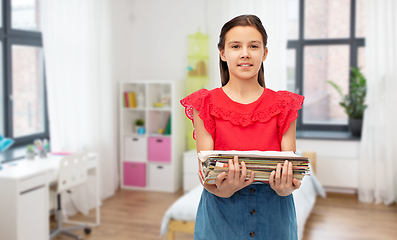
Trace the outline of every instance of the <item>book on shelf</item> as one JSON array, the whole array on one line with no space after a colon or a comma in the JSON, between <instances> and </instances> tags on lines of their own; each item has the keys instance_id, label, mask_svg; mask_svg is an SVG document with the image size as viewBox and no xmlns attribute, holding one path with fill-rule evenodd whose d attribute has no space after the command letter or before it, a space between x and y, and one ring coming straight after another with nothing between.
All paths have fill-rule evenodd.
<instances>
[{"instance_id":1,"label":"book on shelf","mask_svg":"<svg viewBox=\"0 0 397 240\"><path fill-rule=\"evenodd\" d=\"M169 114L166 125L164 129L164 135L170 135L171 133L171 114Z\"/></svg>"},{"instance_id":2,"label":"book on shelf","mask_svg":"<svg viewBox=\"0 0 397 240\"><path fill-rule=\"evenodd\" d=\"M216 177L221 173L226 172L226 179L229 170L228 167L228 161L236 156L239 156L240 169L241 167L241 161L244 161L247 169L247 175L246 179L249 180L251 172L255 173L254 181L258 181L268 183L269 181L270 173L277 168L277 164L279 163L283 165L286 159L287 160L293 163L293 177L299 180L302 180L304 176L309 175L310 168L309 166L309 158L299 156L291 151L233 151L202 151L197 155L200 160L199 169L199 178L202 183L215 184Z\"/></svg>"},{"instance_id":3,"label":"book on shelf","mask_svg":"<svg viewBox=\"0 0 397 240\"><path fill-rule=\"evenodd\" d=\"M128 92L124 92L123 106L126 108L130 108L129 107Z\"/></svg>"},{"instance_id":4,"label":"book on shelf","mask_svg":"<svg viewBox=\"0 0 397 240\"><path fill-rule=\"evenodd\" d=\"M136 108L136 97L135 92L129 92L128 94L130 106L130 108Z\"/></svg>"},{"instance_id":5,"label":"book on shelf","mask_svg":"<svg viewBox=\"0 0 397 240\"><path fill-rule=\"evenodd\" d=\"M137 106L136 100L136 96L135 92L124 92L124 96L123 103L124 108L136 108Z\"/></svg>"}]
</instances>

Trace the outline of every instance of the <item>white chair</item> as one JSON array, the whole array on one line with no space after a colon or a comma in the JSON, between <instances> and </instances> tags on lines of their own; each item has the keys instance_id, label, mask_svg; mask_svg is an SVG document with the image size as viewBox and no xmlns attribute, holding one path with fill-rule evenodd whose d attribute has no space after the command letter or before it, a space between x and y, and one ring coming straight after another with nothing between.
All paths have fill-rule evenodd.
<instances>
[{"instance_id":1,"label":"white chair","mask_svg":"<svg viewBox=\"0 0 397 240\"><path fill-rule=\"evenodd\" d=\"M51 190L55 191L57 196L57 209L55 214L56 216L56 229L52 230L50 234L50 239L51 239L60 234L63 234L74 238L79 240L83 239L81 237L75 234L70 232L71 231L80 229L84 229L85 233L88 234L92 231L87 224L82 224L74 226L68 227L62 227L61 193L69 190L74 187L78 186L85 183L87 179L87 175L86 162L89 157L85 154L73 154L63 158L60 163L58 180L57 184L51 185Z\"/></svg>"}]
</instances>

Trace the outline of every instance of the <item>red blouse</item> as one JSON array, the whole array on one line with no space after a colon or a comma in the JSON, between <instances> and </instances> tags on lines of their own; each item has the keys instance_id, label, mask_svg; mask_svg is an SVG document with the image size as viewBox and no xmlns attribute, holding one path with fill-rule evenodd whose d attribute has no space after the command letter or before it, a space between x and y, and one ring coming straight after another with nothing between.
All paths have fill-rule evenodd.
<instances>
[{"instance_id":1,"label":"red blouse","mask_svg":"<svg viewBox=\"0 0 397 240\"><path fill-rule=\"evenodd\" d=\"M290 123L297 119L298 115L298 111L302 106L304 98L303 96L287 91L275 91L265 88L261 96L254 102L247 104L242 104L234 101L225 94L222 88L217 88L212 90L201 89L193 93L180 101L185 108L185 112L188 118L193 121L193 108L199 112L199 117L203 120L206 130L211 134L214 141L214 150L250 150L273 151L281 151L280 146L283 134L288 130ZM195 134L193 131L193 136L195 139Z\"/></svg>"}]
</instances>

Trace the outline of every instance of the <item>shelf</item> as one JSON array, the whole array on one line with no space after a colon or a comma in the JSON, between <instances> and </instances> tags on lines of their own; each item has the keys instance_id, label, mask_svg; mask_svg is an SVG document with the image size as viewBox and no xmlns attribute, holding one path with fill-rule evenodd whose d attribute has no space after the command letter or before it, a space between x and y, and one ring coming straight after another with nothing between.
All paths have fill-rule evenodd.
<instances>
[{"instance_id":1,"label":"shelf","mask_svg":"<svg viewBox=\"0 0 397 240\"><path fill-rule=\"evenodd\" d=\"M143 108L123 108L124 111L144 111L147 109Z\"/></svg>"},{"instance_id":2,"label":"shelf","mask_svg":"<svg viewBox=\"0 0 397 240\"><path fill-rule=\"evenodd\" d=\"M131 133L126 133L122 135L125 137L147 137L148 135L149 134L145 134Z\"/></svg>"},{"instance_id":3,"label":"shelf","mask_svg":"<svg viewBox=\"0 0 397 240\"><path fill-rule=\"evenodd\" d=\"M147 110L152 111L171 111L171 108L169 107L165 107L161 108L151 107L152 108L148 108Z\"/></svg>"},{"instance_id":4,"label":"shelf","mask_svg":"<svg viewBox=\"0 0 397 240\"><path fill-rule=\"evenodd\" d=\"M157 134L152 133L147 135L149 136L147 137L172 137L172 135Z\"/></svg>"},{"instance_id":5,"label":"shelf","mask_svg":"<svg viewBox=\"0 0 397 240\"><path fill-rule=\"evenodd\" d=\"M123 108L124 111L147 111L145 110L150 111L171 111L171 108L170 107L166 107L165 109L165 107L161 108L152 107L150 108Z\"/></svg>"},{"instance_id":6,"label":"shelf","mask_svg":"<svg viewBox=\"0 0 397 240\"><path fill-rule=\"evenodd\" d=\"M120 182L121 188L130 189L140 189L144 190L174 192L182 187L182 155L186 148L184 121L184 113L183 109L176 107L180 105L179 99L182 99L185 91L184 81L154 80L135 80L131 81L120 82L119 93L123 101L119 102L120 112L120 163L121 175ZM144 122L145 134L138 134L136 131L135 121L141 118ZM125 104L131 102L130 106L138 106L134 108L126 108ZM164 135L158 132L166 132L171 134ZM162 103L164 107L159 107ZM123 97L127 94L127 98Z\"/></svg>"},{"instance_id":7,"label":"shelf","mask_svg":"<svg viewBox=\"0 0 397 240\"><path fill-rule=\"evenodd\" d=\"M160 137L171 138L172 136L172 134L168 135L153 133L145 134L131 133L127 133L122 136L124 137Z\"/></svg>"}]
</instances>

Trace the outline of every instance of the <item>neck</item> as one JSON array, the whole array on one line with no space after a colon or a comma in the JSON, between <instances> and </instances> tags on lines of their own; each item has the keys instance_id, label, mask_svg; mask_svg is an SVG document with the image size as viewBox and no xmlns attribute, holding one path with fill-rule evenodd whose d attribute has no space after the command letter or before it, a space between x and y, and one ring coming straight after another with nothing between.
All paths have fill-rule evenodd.
<instances>
[{"instance_id":1,"label":"neck","mask_svg":"<svg viewBox=\"0 0 397 240\"><path fill-rule=\"evenodd\" d=\"M263 87L260 86L257 80L257 78L253 79L239 80L237 81L230 79L228 83L222 88L225 93L233 100L240 103L249 103L253 102L259 98L262 95L263 91Z\"/></svg>"},{"instance_id":2,"label":"neck","mask_svg":"<svg viewBox=\"0 0 397 240\"><path fill-rule=\"evenodd\" d=\"M259 84L257 80L257 76L254 77L256 78L248 79L232 79L232 77L229 81L223 88L226 91L228 91L244 96L250 95L259 91L262 91L263 89Z\"/></svg>"}]
</instances>

